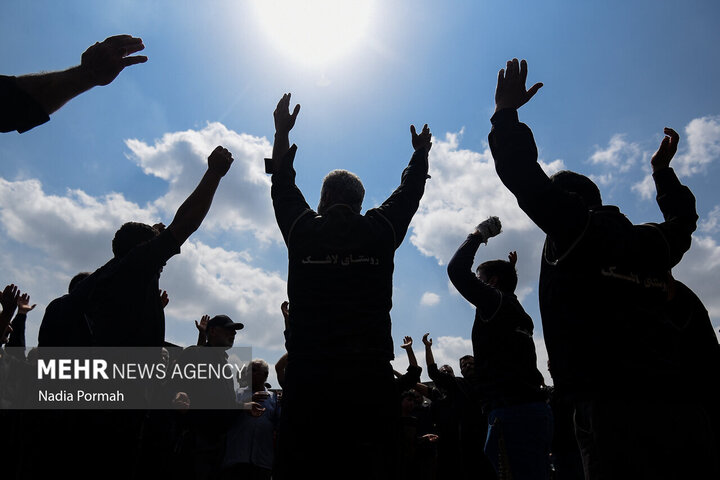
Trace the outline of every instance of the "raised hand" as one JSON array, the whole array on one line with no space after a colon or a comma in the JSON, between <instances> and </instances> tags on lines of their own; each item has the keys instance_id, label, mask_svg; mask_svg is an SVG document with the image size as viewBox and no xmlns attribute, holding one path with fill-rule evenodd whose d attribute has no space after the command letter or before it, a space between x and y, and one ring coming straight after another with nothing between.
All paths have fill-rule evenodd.
<instances>
[{"instance_id":1,"label":"raised hand","mask_svg":"<svg viewBox=\"0 0 720 480\"><path fill-rule=\"evenodd\" d=\"M276 108L273 114L276 132L282 134L287 134L294 126L298 114L300 110L300 104L296 105L292 113L289 110L291 93L285 93L278 103Z\"/></svg>"},{"instance_id":2,"label":"raised hand","mask_svg":"<svg viewBox=\"0 0 720 480\"><path fill-rule=\"evenodd\" d=\"M286 322L289 318L289 303L288 301L284 301L281 305L281 311Z\"/></svg>"},{"instance_id":3,"label":"raised hand","mask_svg":"<svg viewBox=\"0 0 720 480\"><path fill-rule=\"evenodd\" d=\"M665 135L657 151L653 155L651 159L651 164L653 172L668 167L677 150L679 139L678 133L669 127L665 127L664 130Z\"/></svg>"},{"instance_id":4,"label":"raised hand","mask_svg":"<svg viewBox=\"0 0 720 480\"><path fill-rule=\"evenodd\" d=\"M162 290L160 294L160 298L161 304L163 309L167 306L169 302L169 298L167 292L167 291Z\"/></svg>"},{"instance_id":5,"label":"raised hand","mask_svg":"<svg viewBox=\"0 0 720 480\"><path fill-rule=\"evenodd\" d=\"M511 265L515 266L517 263L517 252L515 251L511 251L508 256L508 260Z\"/></svg>"},{"instance_id":6,"label":"raised hand","mask_svg":"<svg viewBox=\"0 0 720 480\"><path fill-rule=\"evenodd\" d=\"M432 340L433 339L429 338L429 333L425 333L422 338L422 340L423 344L427 347L431 347L432 345Z\"/></svg>"},{"instance_id":7,"label":"raised hand","mask_svg":"<svg viewBox=\"0 0 720 480\"><path fill-rule=\"evenodd\" d=\"M36 304L30 305L30 298L29 294L25 293L17 297L16 303L19 315L24 315L31 311L35 308Z\"/></svg>"},{"instance_id":8,"label":"raised hand","mask_svg":"<svg viewBox=\"0 0 720 480\"><path fill-rule=\"evenodd\" d=\"M414 125L410 125L412 144L415 151L419 150L424 149L428 151L432 148L432 136L427 124L425 124L420 134L416 134L416 130Z\"/></svg>"},{"instance_id":9,"label":"raised hand","mask_svg":"<svg viewBox=\"0 0 720 480\"><path fill-rule=\"evenodd\" d=\"M18 300L20 293L17 286L11 284L6 286L2 292L0 299L0 304L3 309L3 313L7 312L6 315L10 317L16 309Z\"/></svg>"},{"instance_id":10,"label":"raised hand","mask_svg":"<svg viewBox=\"0 0 720 480\"><path fill-rule=\"evenodd\" d=\"M496 112L503 109L508 108L518 109L532 98L543 85L542 83L536 83L526 91L527 68L527 64L525 60L518 62L517 57L507 62L506 69L499 69L497 85L495 96Z\"/></svg>"},{"instance_id":11,"label":"raised hand","mask_svg":"<svg viewBox=\"0 0 720 480\"><path fill-rule=\"evenodd\" d=\"M488 239L497 235L502 232L501 231L502 226L500 220L497 216L492 216L487 219L475 227L475 234L480 236L482 240L486 243Z\"/></svg>"},{"instance_id":12,"label":"raised hand","mask_svg":"<svg viewBox=\"0 0 720 480\"><path fill-rule=\"evenodd\" d=\"M411 348L413 343L413 339L409 336L405 336L403 340L403 345L401 345L401 348L406 349Z\"/></svg>"},{"instance_id":13,"label":"raised hand","mask_svg":"<svg viewBox=\"0 0 720 480\"><path fill-rule=\"evenodd\" d=\"M195 322L196 327L201 334L206 334L207 332L207 324L210 320L210 316L208 315L202 315L200 323L196 319Z\"/></svg>"},{"instance_id":14,"label":"raised hand","mask_svg":"<svg viewBox=\"0 0 720 480\"><path fill-rule=\"evenodd\" d=\"M208 170L218 173L222 177L227 173L233 161L232 154L228 150L221 146L217 146L213 151L208 158Z\"/></svg>"},{"instance_id":15,"label":"raised hand","mask_svg":"<svg viewBox=\"0 0 720 480\"><path fill-rule=\"evenodd\" d=\"M125 67L146 62L148 58L144 56L129 56L145 48L140 38L136 38L129 35L116 35L96 43L85 51L82 55L80 68L86 72L94 85L106 85L112 82Z\"/></svg>"}]
</instances>

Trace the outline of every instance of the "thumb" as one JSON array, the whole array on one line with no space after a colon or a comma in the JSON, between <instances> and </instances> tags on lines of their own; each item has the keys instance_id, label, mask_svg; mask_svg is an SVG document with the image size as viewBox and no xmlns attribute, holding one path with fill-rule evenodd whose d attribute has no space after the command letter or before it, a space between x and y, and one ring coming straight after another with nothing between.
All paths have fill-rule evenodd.
<instances>
[{"instance_id":1,"label":"thumb","mask_svg":"<svg viewBox=\"0 0 720 480\"><path fill-rule=\"evenodd\" d=\"M529 89L527 93L528 95L528 100L534 96L537 92L543 85L542 83L536 83Z\"/></svg>"}]
</instances>

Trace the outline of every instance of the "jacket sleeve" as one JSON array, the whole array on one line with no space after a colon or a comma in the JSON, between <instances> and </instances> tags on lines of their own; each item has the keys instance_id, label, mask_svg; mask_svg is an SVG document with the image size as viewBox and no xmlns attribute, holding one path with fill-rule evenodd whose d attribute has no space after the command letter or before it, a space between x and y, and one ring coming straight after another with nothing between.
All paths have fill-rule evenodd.
<instances>
[{"instance_id":1,"label":"jacket sleeve","mask_svg":"<svg viewBox=\"0 0 720 480\"><path fill-rule=\"evenodd\" d=\"M298 147L294 143L282 159L277 172L272 175L271 180L272 184L271 193L276 219L286 244L289 245L290 237L295 226L299 220L307 215L314 217L316 214L308 205L303 195L295 183L296 173L293 166L294 157Z\"/></svg>"},{"instance_id":2,"label":"jacket sleeve","mask_svg":"<svg viewBox=\"0 0 720 480\"><path fill-rule=\"evenodd\" d=\"M672 168L664 168L654 173L653 178L656 186L657 194L656 199L665 221L659 224L648 224L658 230L663 238L659 241L656 234L653 239L643 240L644 245L653 240L667 251L667 269L673 268L679 262L686 251L691 247L692 235L697 226L698 215L697 215L695 198L689 188L681 184ZM665 260L662 256L656 257L655 261ZM639 232L648 232L640 227Z\"/></svg>"},{"instance_id":3,"label":"jacket sleeve","mask_svg":"<svg viewBox=\"0 0 720 480\"><path fill-rule=\"evenodd\" d=\"M498 290L485 284L476 277L472 270L472 266L475 254L480 245L482 238L477 235L470 234L465 241L459 248L449 263L447 269L450 280L461 295L478 309L482 318L486 321L490 320L499 307L502 298Z\"/></svg>"},{"instance_id":4,"label":"jacket sleeve","mask_svg":"<svg viewBox=\"0 0 720 480\"><path fill-rule=\"evenodd\" d=\"M489 144L495 163L496 172L503 183L515 196L521 209L561 248L571 245L581 234L587 224L589 214L587 206L578 196L564 191L553 185L538 163L538 152L532 133L528 126L519 122L516 109L503 109L491 117L492 129L489 135Z\"/></svg>"},{"instance_id":5,"label":"jacket sleeve","mask_svg":"<svg viewBox=\"0 0 720 480\"><path fill-rule=\"evenodd\" d=\"M428 150L415 151L408 165L402 173L400 185L382 205L368 212L368 214L374 213L378 214L388 222L393 232L395 249L400 246L406 234L411 220L418 208L420 200L423 196L428 169Z\"/></svg>"},{"instance_id":6,"label":"jacket sleeve","mask_svg":"<svg viewBox=\"0 0 720 480\"><path fill-rule=\"evenodd\" d=\"M22 133L48 121L50 117L39 103L18 86L15 77L4 76L0 76L0 132L8 132L15 130Z\"/></svg>"}]
</instances>

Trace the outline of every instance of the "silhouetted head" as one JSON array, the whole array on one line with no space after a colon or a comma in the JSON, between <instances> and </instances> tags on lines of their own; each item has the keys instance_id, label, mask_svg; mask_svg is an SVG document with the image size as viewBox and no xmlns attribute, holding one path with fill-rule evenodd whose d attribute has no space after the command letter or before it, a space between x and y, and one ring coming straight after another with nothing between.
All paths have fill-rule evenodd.
<instances>
[{"instance_id":1,"label":"silhouetted head","mask_svg":"<svg viewBox=\"0 0 720 480\"><path fill-rule=\"evenodd\" d=\"M454 371L450 365L444 364L446 365L442 365L438 370L442 373L447 373L454 376Z\"/></svg>"},{"instance_id":2,"label":"silhouetted head","mask_svg":"<svg viewBox=\"0 0 720 480\"><path fill-rule=\"evenodd\" d=\"M474 357L471 355L465 355L459 359L461 373L463 377L468 378L473 377L475 372L474 367L475 367L474 362Z\"/></svg>"},{"instance_id":3,"label":"silhouetted head","mask_svg":"<svg viewBox=\"0 0 720 480\"><path fill-rule=\"evenodd\" d=\"M71 279L71 280L68 287L68 293L71 293L81 281L90 276L91 272L81 272L77 274Z\"/></svg>"},{"instance_id":4,"label":"silhouetted head","mask_svg":"<svg viewBox=\"0 0 720 480\"><path fill-rule=\"evenodd\" d=\"M508 261L502 260L491 260L483 263L478 266L476 272L478 279L484 283L498 289L503 292L512 293L514 292L518 282L517 272L514 265Z\"/></svg>"},{"instance_id":5,"label":"silhouetted head","mask_svg":"<svg viewBox=\"0 0 720 480\"><path fill-rule=\"evenodd\" d=\"M241 323L235 323L226 315L216 315L207 322L207 344L212 347L225 347L226 349L232 347L236 336L236 332L245 326Z\"/></svg>"},{"instance_id":6,"label":"silhouetted head","mask_svg":"<svg viewBox=\"0 0 720 480\"><path fill-rule=\"evenodd\" d=\"M333 205L340 204L348 205L355 213L360 213L365 192L362 182L358 176L346 170L334 170L324 177L318 209L318 213L322 215Z\"/></svg>"},{"instance_id":7,"label":"silhouetted head","mask_svg":"<svg viewBox=\"0 0 720 480\"><path fill-rule=\"evenodd\" d=\"M252 380L253 390L260 389L265 383L268 377L269 373L269 365L265 360L261 359L254 359L251 363L251 376Z\"/></svg>"},{"instance_id":8,"label":"silhouetted head","mask_svg":"<svg viewBox=\"0 0 720 480\"><path fill-rule=\"evenodd\" d=\"M153 238L158 235L158 231L149 225L136 222L127 222L116 232L112 242L112 250L116 258L121 258L131 251L135 247Z\"/></svg>"},{"instance_id":9,"label":"silhouetted head","mask_svg":"<svg viewBox=\"0 0 720 480\"><path fill-rule=\"evenodd\" d=\"M600 192L596 184L586 176L568 170L564 170L556 173L550 177L551 182L563 190L578 195L584 202L588 208L594 208L602 205L602 201Z\"/></svg>"}]
</instances>

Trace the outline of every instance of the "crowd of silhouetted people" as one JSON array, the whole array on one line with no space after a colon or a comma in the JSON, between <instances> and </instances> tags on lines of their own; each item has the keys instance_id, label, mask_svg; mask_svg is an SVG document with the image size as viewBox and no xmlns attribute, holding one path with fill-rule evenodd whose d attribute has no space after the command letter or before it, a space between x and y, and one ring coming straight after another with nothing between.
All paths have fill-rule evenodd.
<instances>
[{"instance_id":1,"label":"crowd of silhouetted people","mask_svg":"<svg viewBox=\"0 0 720 480\"><path fill-rule=\"evenodd\" d=\"M70 281L68 292L49 303L40 321L37 347L26 350L26 321L35 307L28 294L12 283L1 292L0 414L2 475L7 478L330 479L639 479L720 478L717 405L720 350L708 313L698 297L671 274L689 248L698 219L694 196L670 167L680 136L666 126L663 140L650 161L663 223L632 224L617 207L603 204L598 187L588 177L567 170L548 176L537 162L537 148L530 128L519 121L518 110L542 88L539 82L526 89L527 63L513 58L499 73L489 143L498 177L516 198L519 206L545 234L538 291L541 318L553 385L547 386L537 367L533 321L516 297L518 253L508 244L508 259L488 259L472 269L479 248L502 232L502 220L494 215L474 226L447 266L448 279L476 309L471 331L472 351L459 359L461 375L435 363L429 332L422 336L429 382L423 382L410 335L402 339L410 366L404 374L392 370L394 351L390 320L395 251L402 243L429 180L430 128L410 126L412 154L395 191L380 205L361 214L365 190L360 178L345 170L333 170L324 179L317 209L310 208L295 182L298 147L288 141L301 109L285 93L274 110L275 136L271 158L265 159L275 216L288 250L287 299L282 305L286 353L274 363L280 386L268 385L269 363L258 358L237 378L220 380L200 390L191 384L162 382L152 393L166 409L32 410L25 408L29 388L17 381L18 372L33 372L43 348L92 347L156 347L158 360L168 365L185 365L210 352L218 366L226 363L237 333L246 326L221 313L196 320L198 344L184 348L167 343L164 310L170 299L158 283L164 266L202 223L234 158L222 145L208 154L207 169L168 225L127 222L112 238L112 258L92 272L81 272ZM49 120L50 115L74 97L94 87L111 83L125 67L145 62L142 39L120 34L88 47L79 66L62 71L15 77L0 76L0 131L26 131ZM247 318L248 329L266 328Z\"/></svg>"}]
</instances>

